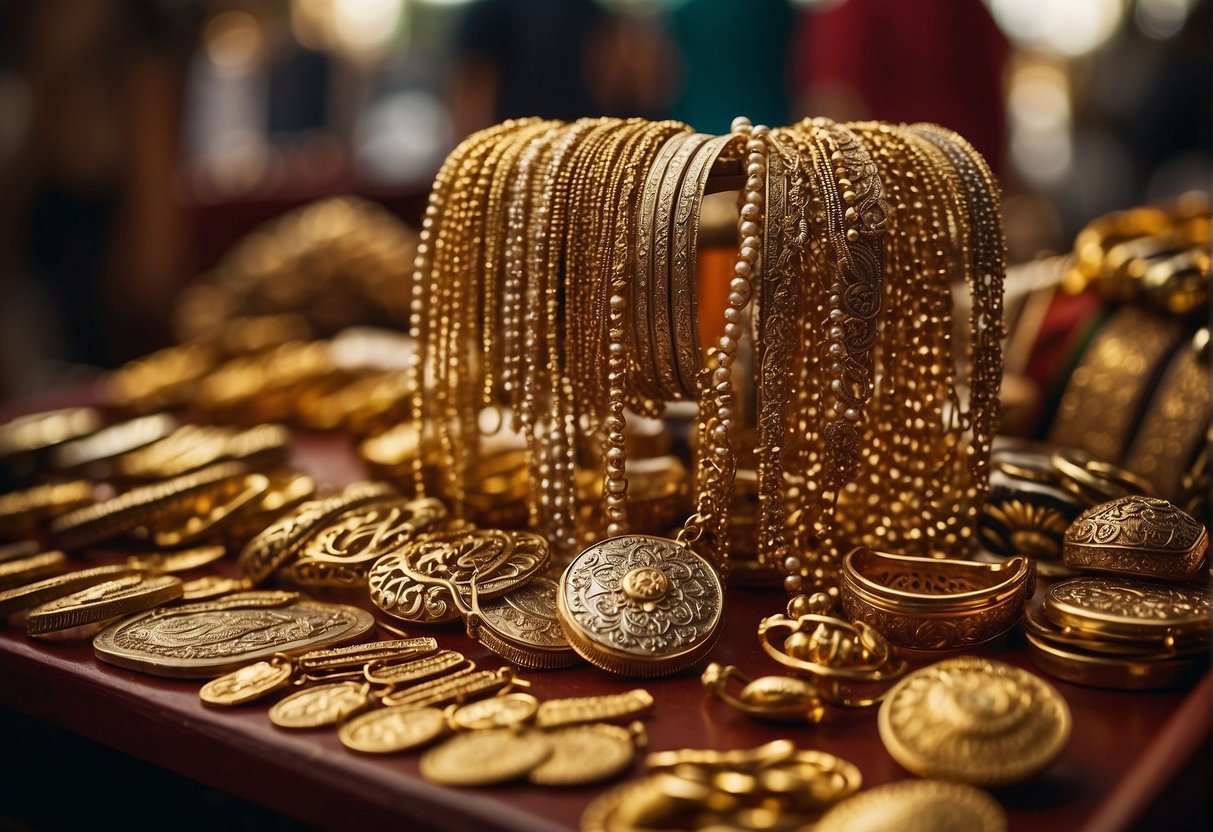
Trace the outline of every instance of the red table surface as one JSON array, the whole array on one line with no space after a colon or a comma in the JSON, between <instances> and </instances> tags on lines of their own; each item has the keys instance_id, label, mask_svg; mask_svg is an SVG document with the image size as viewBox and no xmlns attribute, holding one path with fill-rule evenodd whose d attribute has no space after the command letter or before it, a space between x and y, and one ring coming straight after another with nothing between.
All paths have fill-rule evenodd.
<instances>
[{"instance_id":1,"label":"red table surface","mask_svg":"<svg viewBox=\"0 0 1213 832\"><path fill-rule=\"evenodd\" d=\"M562 789L517 785L471 790L437 787L418 777L418 753L386 757L360 755L343 748L334 731L292 732L278 729L268 721L266 703L235 709L209 709L197 697L200 682L165 679L112 666L96 659L88 642L58 643L33 640L14 627L0 629L0 703L201 782L317 826L337 830L393 828L460 830L575 830L584 807L604 786ZM1073 710L1073 737L1055 765L1030 782L992 792L1007 811L1011 830L1078 830L1100 832L1131 829L1206 744L1210 728L1210 676L1182 690L1125 692L1080 687L1051 679ZM643 682L615 677L587 666L567 671L522 673L539 699L616 692L643 686L653 693L657 705L645 721L651 751L689 747L728 749L750 747L781 737L849 759L861 769L865 788L912 776L891 759L879 740L874 711L832 711L822 726L794 726L756 721L705 695L696 669L671 677ZM760 650L755 633L759 618L782 610L783 593L733 588L727 598L723 637L710 659L736 665L752 677L779 671ZM338 485L364 476L345 443L326 436L302 436L297 444L296 462L311 473ZM433 628L411 627L411 635L434 634L444 648L459 650L487 669L505 662L467 638L457 624ZM1034 670L1017 634L972 652ZM1194 802L1194 813L1183 815L1201 828L1208 816L1202 797L1183 794L1176 798ZM370 604L358 593L330 599ZM625 777L642 776L639 760ZM914 659L917 666L944 655Z\"/></svg>"}]
</instances>

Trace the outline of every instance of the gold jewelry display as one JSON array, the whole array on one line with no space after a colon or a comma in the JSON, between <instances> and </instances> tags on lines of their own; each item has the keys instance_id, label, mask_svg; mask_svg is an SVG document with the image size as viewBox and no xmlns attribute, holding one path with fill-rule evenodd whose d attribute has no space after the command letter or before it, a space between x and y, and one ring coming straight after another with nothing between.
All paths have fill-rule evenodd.
<instances>
[{"instance_id":1,"label":"gold jewelry display","mask_svg":"<svg viewBox=\"0 0 1213 832\"><path fill-rule=\"evenodd\" d=\"M944 832L1006 832L1008 825L1006 814L999 802L982 790L965 784L934 779L913 779L889 783L869 789L842 802L822 816L814 826L815 832L896 832L900 830L921 828Z\"/></svg>"},{"instance_id":2,"label":"gold jewelry display","mask_svg":"<svg viewBox=\"0 0 1213 832\"><path fill-rule=\"evenodd\" d=\"M164 479L184 475L221 462L242 462L250 470L272 469L285 462L290 442L290 433L284 426L276 424L259 424L244 430L206 425L184 425L165 438L123 454L113 461L114 475L118 478L146 481Z\"/></svg>"},{"instance_id":3,"label":"gold jewelry display","mask_svg":"<svg viewBox=\"0 0 1213 832\"><path fill-rule=\"evenodd\" d=\"M391 690L384 694L381 701L387 706L407 705L415 707L444 706L454 703L459 704L511 690L514 686L527 684L515 677L511 668L502 668L494 671L486 670L468 670L457 671L436 679L407 687L401 690Z\"/></svg>"},{"instance_id":4,"label":"gold jewelry display","mask_svg":"<svg viewBox=\"0 0 1213 832\"><path fill-rule=\"evenodd\" d=\"M95 433L104 426L104 418L100 410L90 407L68 407L20 416L0 425L0 463L8 469L28 474L36 465L36 460L30 460L66 443Z\"/></svg>"},{"instance_id":5,"label":"gold jewelry display","mask_svg":"<svg viewBox=\"0 0 1213 832\"><path fill-rule=\"evenodd\" d=\"M1005 785L1030 779L1049 767L1063 751L1070 737L1071 717L1068 705L1057 690L1032 673L1002 662L962 655L915 670L898 682L883 700L878 715L879 736L892 757L905 768L919 776L987 786Z\"/></svg>"},{"instance_id":6,"label":"gold jewelry display","mask_svg":"<svg viewBox=\"0 0 1213 832\"><path fill-rule=\"evenodd\" d=\"M228 536L229 531L245 514L253 512L257 506L267 495L271 487L270 478L260 474L249 474L241 479L227 482L222 490L203 494L195 498L190 515L177 518L168 518L162 523L158 523L155 530L137 529L131 534L142 539L149 537L155 546L173 548L209 541L221 540Z\"/></svg>"},{"instance_id":7,"label":"gold jewelry display","mask_svg":"<svg viewBox=\"0 0 1213 832\"><path fill-rule=\"evenodd\" d=\"M1096 506L1084 513L1070 526L1065 535L1064 563L1074 569L1165 580L1186 581L1195 577L1205 562L1208 545L1208 533L1205 527L1167 501L1148 497L1125 497Z\"/></svg>"},{"instance_id":8,"label":"gold jewelry display","mask_svg":"<svg viewBox=\"0 0 1213 832\"><path fill-rule=\"evenodd\" d=\"M282 653L300 652L365 640L374 627L373 616L357 607L299 599L294 593L272 592L239 593L210 601L166 607L118 621L97 634L93 640L94 653L103 661L154 675L184 678L213 678L233 671L251 662Z\"/></svg>"},{"instance_id":9,"label":"gold jewelry display","mask_svg":"<svg viewBox=\"0 0 1213 832\"><path fill-rule=\"evenodd\" d=\"M183 592L181 579L171 576L149 576L137 574L112 579L52 600L30 610L26 617L26 632L31 636L69 638L78 634L85 635L84 630L107 622L118 617L153 609L180 598ZM95 629L86 635L93 636Z\"/></svg>"},{"instance_id":10,"label":"gold jewelry display","mask_svg":"<svg viewBox=\"0 0 1213 832\"><path fill-rule=\"evenodd\" d=\"M860 547L849 552L842 563L841 604L849 618L865 621L898 646L922 650L958 649L988 641L1014 627L1035 590L1035 565L1024 557L1014 557L997 564L903 556L879 552Z\"/></svg>"}]
</instances>

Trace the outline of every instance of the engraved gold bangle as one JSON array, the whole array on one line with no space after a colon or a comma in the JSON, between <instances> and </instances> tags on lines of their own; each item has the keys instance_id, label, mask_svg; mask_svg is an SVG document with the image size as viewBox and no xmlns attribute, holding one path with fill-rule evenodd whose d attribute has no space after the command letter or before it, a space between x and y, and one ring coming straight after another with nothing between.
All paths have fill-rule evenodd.
<instances>
[{"instance_id":1,"label":"engraved gold bangle","mask_svg":"<svg viewBox=\"0 0 1213 832\"><path fill-rule=\"evenodd\" d=\"M1018 621L1035 587L1035 566L1032 560L1017 555L999 564L911 557L878 552L859 546L843 557L839 598L848 617L870 623L894 645L921 650L957 649L988 641L1011 629Z\"/></svg>"},{"instance_id":2,"label":"engraved gold bangle","mask_svg":"<svg viewBox=\"0 0 1213 832\"><path fill-rule=\"evenodd\" d=\"M1134 424L1149 398L1152 381L1159 362L1166 359L1183 336L1185 327L1179 320L1156 316L1132 306L1125 306L1115 312L1096 333L1068 382L1049 432L1049 440L1059 445L1078 448L1105 462L1119 462L1132 437Z\"/></svg>"}]
</instances>

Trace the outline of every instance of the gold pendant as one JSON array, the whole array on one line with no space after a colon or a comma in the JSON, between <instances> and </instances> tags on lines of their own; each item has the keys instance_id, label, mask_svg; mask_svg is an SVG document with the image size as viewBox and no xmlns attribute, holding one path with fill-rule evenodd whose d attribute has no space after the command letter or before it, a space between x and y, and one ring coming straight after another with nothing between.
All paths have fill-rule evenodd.
<instances>
[{"instance_id":1,"label":"gold pendant","mask_svg":"<svg viewBox=\"0 0 1213 832\"><path fill-rule=\"evenodd\" d=\"M154 675L182 678L211 678L234 671L251 662L284 653L362 641L374 630L374 620L370 613L353 606L302 600L296 594L276 591L240 593L211 601L166 608L113 623L94 638L94 653L103 661Z\"/></svg>"},{"instance_id":2,"label":"gold pendant","mask_svg":"<svg viewBox=\"0 0 1213 832\"><path fill-rule=\"evenodd\" d=\"M669 674L693 665L709 652L717 640L723 608L723 590L719 577L709 562L674 540L643 535L623 535L593 544L575 557L564 572L558 597L558 614L568 642L586 660L605 670L627 676L649 677Z\"/></svg>"},{"instance_id":3,"label":"gold pendant","mask_svg":"<svg viewBox=\"0 0 1213 832\"><path fill-rule=\"evenodd\" d=\"M400 619L416 623L438 623L457 619L460 614L451 592L437 581L427 584L422 580L431 577L454 586L460 596L470 595L473 578L482 597L493 598L507 593L527 582L547 565L550 555L546 541L535 533L492 530L471 530L430 535L405 545L397 552L385 555L375 562L368 579L371 599L382 611Z\"/></svg>"},{"instance_id":4,"label":"gold pendant","mask_svg":"<svg viewBox=\"0 0 1213 832\"><path fill-rule=\"evenodd\" d=\"M269 711L269 717L272 723L282 728L293 729L310 729L332 726L369 707L372 702L369 684L350 681L344 681L310 687L290 695L274 704Z\"/></svg>"},{"instance_id":5,"label":"gold pendant","mask_svg":"<svg viewBox=\"0 0 1213 832\"><path fill-rule=\"evenodd\" d=\"M460 733L423 755L420 761L420 773L426 779L442 785L455 786L485 786L521 779L548 757L552 751L552 743L546 735L536 730L517 731L505 728Z\"/></svg>"},{"instance_id":6,"label":"gold pendant","mask_svg":"<svg viewBox=\"0 0 1213 832\"><path fill-rule=\"evenodd\" d=\"M441 709L430 707L397 706L367 711L343 722L338 729L338 737L347 748L367 754L391 754L416 749L430 744L450 732L446 717Z\"/></svg>"},{"instance_id":7,"label":"gold pendant","mask_svg":"<svg viewBox=\"0 0 1213 832\"><path fill-rule=\"evenodd\" d=\"M1069 707L1058 691L1034 674L1005 663L963 655L933 664L909 673L889 691L878 713L878 729L885 747L896 761L914 774L985 786L1001 786L1030 779L1051 765L1061 753L1070 737L1071 719Z\"/></svg>"}]
</instances>

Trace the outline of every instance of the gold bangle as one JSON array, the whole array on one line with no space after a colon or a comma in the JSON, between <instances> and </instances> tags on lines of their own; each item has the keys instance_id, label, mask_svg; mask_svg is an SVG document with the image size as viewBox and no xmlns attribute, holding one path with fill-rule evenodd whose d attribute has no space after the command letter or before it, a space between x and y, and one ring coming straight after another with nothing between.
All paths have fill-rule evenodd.
<instances>
[{"instance_id":1,"label":"gold bangle","mask_svg":"<svg viewBox=\"0 0 1213 832\"><path fill-rule=\"evenodd\" d=\"M1208 327L1203 327L1173 359L1152 398L1125 458L1125 467L1151 481L1157 495L1173 501L1179 496L1184 472L1200 447L1210 423L1210 402L1208 350L1210 337Z\"/></svg>"},{"instance_id":2,"label":"gold bangle","mask_svg":"<svg viewBox=\"0 0 1213 832\"><path fill-rule=\"evenodd\" d=\"M1058 445L1081 449L1103 461L1118 462L1132 438L1133 427L1142 408L1148 400L1150 386L1155 369L1172 351L1183 335L1184 325L1177 320L1159 317L1126 305L1113 314L1095 335L1069 380L1049 432L1049 440Z\"/></svg>"},{"instance_id":3,"label":"gold bangle","mask_svg":"<svg viewBox=\"0 0 1213 832\"><path fill-rule=\"evenodd\" d=\"M1132 496L1118 499L1095 507L1082 514L1067 530L1064 541L1064 562L1069 568L1165 580L1186 581L1196 576L1203 565L1208 547L1208 533L1205 527L1170 503L1161 499Z\"/></svg>"},{"instance_id":4,"label":"gold bangle","mask_svg":"<svg viewBox=\"0 0 1213 832\"><path fill-rule=\"evenodd\" d=\"M1126 496L1139 496L1153 494L1153 487L1150 482L1123 468L1095 458L1085 451L1075 448L1064 448L1054 451L1050 460L1059 475L1061 486L1089 507Z\"/></svg>"},{"instance_id":5,"label":"gold bangle","mask_svg":"<svg viewBox=\"0 0 1213 832\"><path fill-rule=\"evenodd\" d=\"M1025 557L1013 557L1000 564L993 564L892 555L857 546L843 558L839 598L848 617L868 622L895 645L922 650L955 649L985 642L1009 630L1017 623L1035 587L1035 565Z\"/></svg>"}]
</instances>

